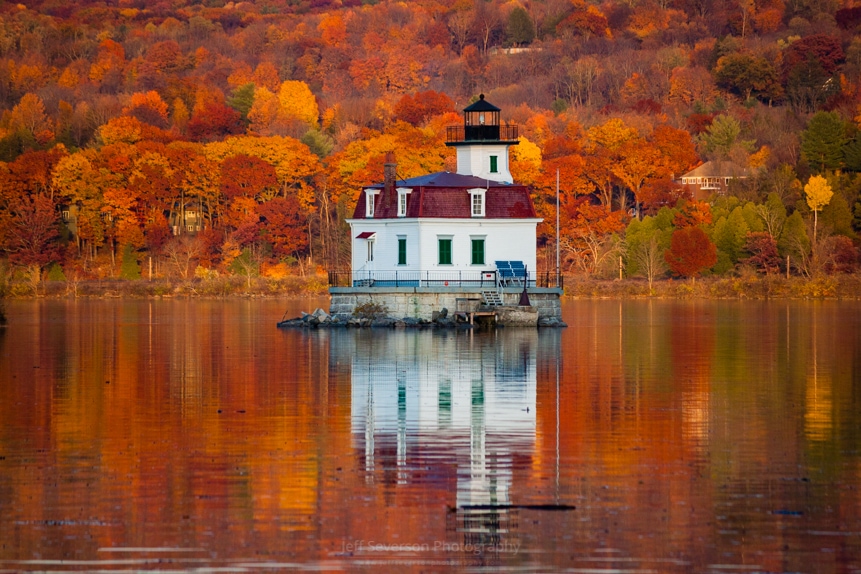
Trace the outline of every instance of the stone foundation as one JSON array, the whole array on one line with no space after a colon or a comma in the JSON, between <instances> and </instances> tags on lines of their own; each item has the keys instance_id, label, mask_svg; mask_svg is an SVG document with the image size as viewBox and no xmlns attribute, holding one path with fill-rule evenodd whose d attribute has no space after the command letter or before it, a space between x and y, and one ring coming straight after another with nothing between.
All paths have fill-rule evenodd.
<instances>
[{"instance_id":1,"label":"stone foundation","mask_svg":"<svg viewBox=\"0 0 861 574\"><path fill-rule=\"evenodd\" d=\"M458 288L376 288L368 287L338 288L332 287L330 291L331 300L329 313L340 321L347 321L352 318L357 307L372 304L385 308L385 314L390 317L432 320L434 312L438 313L443 309L447 309L450 315L460 311L477 310L482 303L481 291ZM498 311L498 323L504 325L534 325L539 321L561 321L560 289L534 288L527 290L531 307L525 308L518 307L523 289L503 289L502 298L504 307Z\"/></svg>"}]
</instances>

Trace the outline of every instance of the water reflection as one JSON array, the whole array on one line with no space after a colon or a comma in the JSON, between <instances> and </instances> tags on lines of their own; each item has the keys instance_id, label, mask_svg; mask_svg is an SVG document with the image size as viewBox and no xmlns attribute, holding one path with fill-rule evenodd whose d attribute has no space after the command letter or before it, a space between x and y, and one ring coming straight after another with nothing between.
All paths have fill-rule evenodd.
<instances>
[{"instance_id":1,"label":"water reflection","mask_svg":"<svg viewBox=\"0 0 861 574\"><path fill-rule=\"evenodd\" d=\"M0 569L113 570L120 568L261 570L303 567L331 570L388 568L393 571L427 571L447 568L615 571L800 571L849 572L861 569L861 392L861 305L856 302L796 302L578 301L565 304L566 331L502 330L490 334L449 331L277 331L273 324L285 312L280 301L35 301L10 304L11 329L0 335ZM315 304L297 300L293 314Z\"/></svg>"},{"instance_id":2,"label":"water reflection","mask_svg":"<svg viewBox=\"0 0 861 574\"><path fill-rule=\"evenodd\" d=\"M336 344L335 359L351 363L351 419L354 448L364 453L364 468L371 482L378 476L392 476L398 485L409 482L413 469L424 464L454 464L456 477L455 500L456 524L450 526L463 533L463 543L482 547L500 545L513 526L510 518L512 470L517 460L528 460L534 455L536 432L536 360L539 335L535 329L489 333L435 332L346 335L342 344Z\"/></svg>"}]
</instances>

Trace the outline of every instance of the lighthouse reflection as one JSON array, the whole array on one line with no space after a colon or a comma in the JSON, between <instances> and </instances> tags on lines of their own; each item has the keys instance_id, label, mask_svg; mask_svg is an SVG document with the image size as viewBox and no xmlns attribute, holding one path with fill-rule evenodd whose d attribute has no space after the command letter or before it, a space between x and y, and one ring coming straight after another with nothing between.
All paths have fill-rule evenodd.
<instances>
[{"instance_id":1,"label":"lighthouse reflection","mask_svg":"<svg viewBox=\"0 0 861 574\"><path fill-rule=\"evenodd\" d=\"M512 504L510 493L515 465L530 460L535 449L538 331L533 329L513 329L484 333L455 331L359 332L346 340L336 353L345 359L349 352L351 369L351 418L353 447L363 458L368 482L384 477L397 485L406 484L430 473L450 482L452 471L456 476L456 505L446 523L463 534L466 542L485 545L499 543L500 537L517 522L510 514ZM551 339L558 346L558 336Z\"/></svg>"}]
</instances>

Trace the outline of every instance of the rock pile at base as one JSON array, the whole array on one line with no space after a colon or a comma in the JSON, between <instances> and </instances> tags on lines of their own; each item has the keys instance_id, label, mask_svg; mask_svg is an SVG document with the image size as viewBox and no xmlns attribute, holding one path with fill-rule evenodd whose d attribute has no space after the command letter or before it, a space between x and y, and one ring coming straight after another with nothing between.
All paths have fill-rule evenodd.
<instances>
[{"instance_id":1,"label":"rock pile at base","mask_svg":"<svg viewBox=\"0 0 861 574\"><path fill-rule=\"evenodd\" d=\"M408 328L432 328L436 327L453 328L473 328L467 323L459 323L453 318L448 316L448 310L444 308L440 312L434 311L431 320L411 318L398 318L386 316L370 317L355 317L345 320L330 315L322 309L318 308L312 313L302 313L300 317L284 320L278 323L278 328L365 328L369 327Z\"/></svg>"},{"instance_id":2,"label":"rock pile at base","mask_svg":"<svg viewBox=\"0 0 861 574\"><path fill-rule=\"evenodd\" d=\"M353 317L347 320L334 317L321 308L317 308L312 314L302 312L300 317L280 321L277 325L280 328L429 328L449 328L472 329L473 325L466 322L458 322L454 317L450 317L446 307L439 311L432 311L432 319L398 318L385 316L381 317ZM554 317L539 318L538 327L567 327L565 323Z\"/></svg>"}]
</instances>

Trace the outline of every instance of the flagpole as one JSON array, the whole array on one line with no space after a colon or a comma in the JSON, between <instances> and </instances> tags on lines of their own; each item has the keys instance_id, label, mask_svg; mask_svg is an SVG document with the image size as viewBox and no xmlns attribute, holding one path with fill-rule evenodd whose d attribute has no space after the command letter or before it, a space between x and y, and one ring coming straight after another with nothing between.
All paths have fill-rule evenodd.
<instances>
[{"instance_id":1,"label":"flagpole","mask_svg":"<svg viewBox=\"0 0 861 574\"><path fill-rule=\"evenodd\" d=\"M560 247L559 243L560 231L560 219L559 210L560 206L559 197L559 170L557 167L556 174L556 286L558 289L560 282Z\"/></svg>"}]
</instances>

